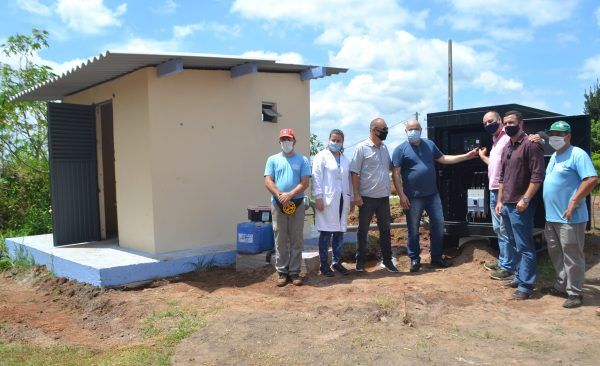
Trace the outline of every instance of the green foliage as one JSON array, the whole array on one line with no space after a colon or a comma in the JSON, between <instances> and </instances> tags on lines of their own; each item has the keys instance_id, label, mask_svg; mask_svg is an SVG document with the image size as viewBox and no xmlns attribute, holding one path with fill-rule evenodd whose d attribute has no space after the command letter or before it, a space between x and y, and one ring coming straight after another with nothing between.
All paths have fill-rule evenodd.
<instances>
[{"instance_id":1,"label":"green foliage","mask_svg":"<svg viewBox=\"0 0 600 366\"><path fill-rule=\"evenodd\" d=\"M313 156L315 155L324 148L324 146L322 142L318 140L318 136L315 134L311 134L310 137L310 155Z\"/></svg>"},{"instance_id":2,"label":"green foliage","mask_svg":"<svg viewBox=\"0 0 600 366\"><path fill-rule=\"evenodd\" d=\"M585 91L584 96L585 99L584 104L584 113L590 115L591 121L591 152L600 152L600 83L597 79L596 84L589 88L591 89Z\"/></svg>"},{"instance_id":3,"label":"green foliage","mask_svg":"<svg viewBox=\"0 0 600 366\"><path fill-rule=\"evenodd\" d=\"M600 152L600 119L592 119L591 122L591 144L590 148L591 152Z\"/></svg>"},{"instance_id":4,"label":"green foliage","mask_svg":"<svg viewBox=\"0 0 600 366\"><path fill-rule=\"evenodd\" d=\"M585 99L584 104L584 113L589 114L592 120L600 120L600 83L597 79L596 84L589 88L591 89L585 91L584 95Z\"/></svg>"},{"instance_id":5,"label":"green foliage","mask_svg":"<svg viewBox=\"0 0 600 366\"><path fill-rule=\"evenodd\" d=\"M49 80L56 76L48 66L36 65L32 60L38 51L48 46L47 40L48 32L34 29L30 35L17 34L8 38L6 42L0 46L0 52L10 59L18 63L17 67L0 62L0 233L9 230L19 230L23 236L50 232L51 226L47 134L46 105L42 102L11 102L10 98L27 89Z\"/></svg>"}]
</instances>

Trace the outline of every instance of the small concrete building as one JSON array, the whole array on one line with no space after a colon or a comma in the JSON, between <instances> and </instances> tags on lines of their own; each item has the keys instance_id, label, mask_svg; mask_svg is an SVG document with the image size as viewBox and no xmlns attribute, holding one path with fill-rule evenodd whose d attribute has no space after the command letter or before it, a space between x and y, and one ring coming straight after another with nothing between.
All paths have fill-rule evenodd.
<instances>
[{"instance_id":1,"label":"small concrete building","mask_svg":"<svg viewBox=\"0 0 600 366\"><path fill-rule=\"evenodd\" d=\"M155 54L107 52L56 78L15 96L14 101L48 100L48 116L54 246L116 238L119 246L145 253L158 254L203 247L231 246L236 240L236 224L246 219L248 205L268 204L268 194L263 185L264 164L268 156L278 151L277 139L279 128L293 128L297 134L297 151L306 155L309 151L310 123L310 80L345 72L347 69L285 64L270 60L195 54Z\"/></svg>"}]
</instances>

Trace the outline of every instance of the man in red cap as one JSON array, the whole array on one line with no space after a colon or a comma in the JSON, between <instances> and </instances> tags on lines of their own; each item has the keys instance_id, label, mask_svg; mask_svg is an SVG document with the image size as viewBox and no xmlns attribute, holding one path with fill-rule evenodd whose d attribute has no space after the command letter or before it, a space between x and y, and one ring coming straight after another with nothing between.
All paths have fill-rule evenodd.
<instances>
[{"instance_id":1,"label":"man in red cap","mask_svg":"<svg viewBox=\"0 0 600 366\"><path fill-rule=\"evenodd\" d=\"M279 134L279 142L282 152L269 157L266 163L264 178L265 186L272 195L272 207L273 227L275 239L276 259L275 267L278 273L277 285L281 287L290 282L299 287L303 284L300 274L303 244L304 206L304 192L308 186L311 173L308 159L293 150L296 142L294 130L290 129L282 129Z\"/></svg>"}]
</instances>

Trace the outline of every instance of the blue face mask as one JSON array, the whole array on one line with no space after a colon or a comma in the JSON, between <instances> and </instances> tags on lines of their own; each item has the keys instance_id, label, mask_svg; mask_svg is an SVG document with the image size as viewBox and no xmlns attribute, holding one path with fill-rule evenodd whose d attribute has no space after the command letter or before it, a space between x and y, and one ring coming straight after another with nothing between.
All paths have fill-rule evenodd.
<instances>
[{"instance_id":1,"label":"blue face mask","mask_svg":"<svg viewBox=\"0 0 600 366\"><path fill-rule=\"evenodd\" d=\"M499 123L496 121L485 125L485 131L491 134L495 134L498 130L499 126Z\"/></svg>"},{"instance_id":2,"label":"blue face mask","mask_svg":"<svg viewBox=\"0 0 600 366\"><path fill-rule=\"evenodd\" d=\"M330 141L328 146L330 150L330 151L335 153L341 151L343 146L342 143L335 143Z\"/></svg>"},{"instance_id":3,"label":"blue face mask","mask_svg":"<svg viewBox=\"0 0 600 366\"><path fill-rule=\"evenodd\" d=\"M408 131L407 132L407 137L409 142L415 142L419 140L420 140L421 134L421 130L410 130Z\"/></svg>"}]
</instances>

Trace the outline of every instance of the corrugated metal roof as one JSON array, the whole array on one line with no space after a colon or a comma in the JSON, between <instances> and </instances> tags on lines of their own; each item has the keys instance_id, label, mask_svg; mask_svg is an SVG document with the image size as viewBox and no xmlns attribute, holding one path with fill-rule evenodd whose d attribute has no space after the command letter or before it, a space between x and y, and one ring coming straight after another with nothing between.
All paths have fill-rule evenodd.
<instances>
[{"instance_id":1,"label":"corrugated metal roof","mask_svg":"<svg viewBox=\"0 0 600 366\"><path fill-rule=\"evenodd\" d=\"M159 54L147 53L116 52L107 51L103 54L94 57L65 73L47 82L31 88L14 96L10 101L59 100L66 96L124 75L144 67L155 66L173 59L182 59L184 69L229 70L233 67L252 62L257 63L259 72L299 73L305 70L315 67L310 65L300 65L279 63L272 59L264 59L205 54L175 53L163 53ZM325 76L346 72L347 69L342 68L324 67Z\"/></svg>"}]
</instances>

